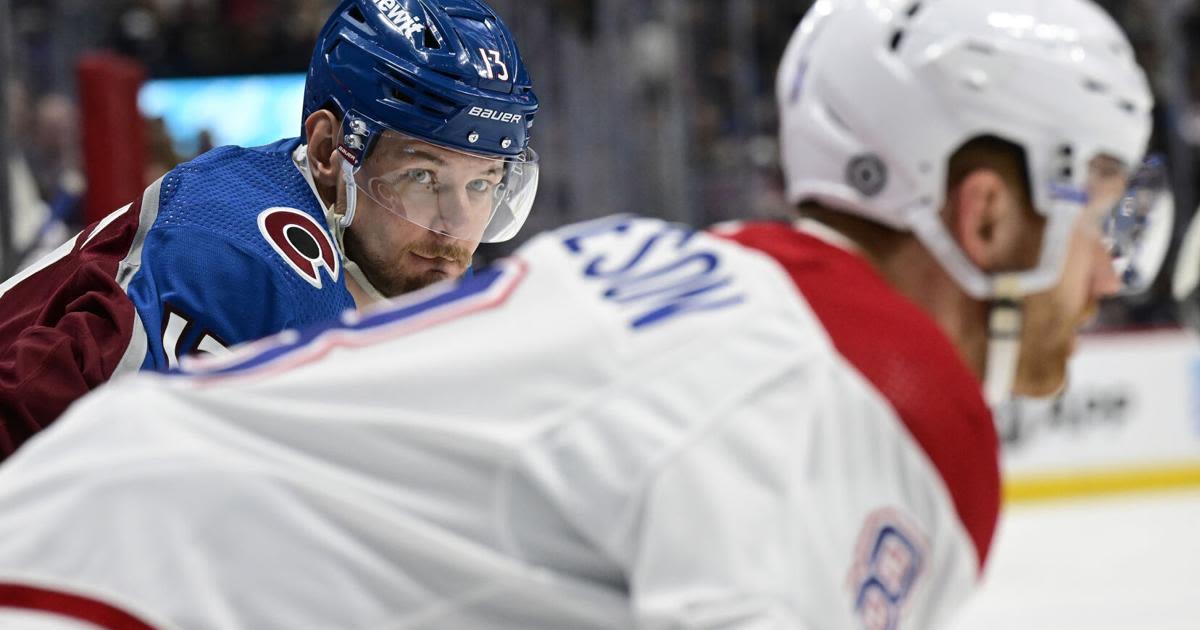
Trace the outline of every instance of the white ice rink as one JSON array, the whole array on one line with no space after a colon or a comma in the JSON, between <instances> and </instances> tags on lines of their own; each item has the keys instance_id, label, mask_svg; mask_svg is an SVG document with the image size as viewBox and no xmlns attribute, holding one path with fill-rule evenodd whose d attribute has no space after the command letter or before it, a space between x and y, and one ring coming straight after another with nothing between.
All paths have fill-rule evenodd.
<instances>
[{"instance_id":1,"label":"white ice rink","mask_svg":"<svg viewBox=\"0 0 1200 630\"><path fill-rule=\"evenodd\" d=\"M997 535L983 588L950 629L955 630L1200 630L1200 490L1026 504L1007 507Z\"/></svg>"}]
</instances>

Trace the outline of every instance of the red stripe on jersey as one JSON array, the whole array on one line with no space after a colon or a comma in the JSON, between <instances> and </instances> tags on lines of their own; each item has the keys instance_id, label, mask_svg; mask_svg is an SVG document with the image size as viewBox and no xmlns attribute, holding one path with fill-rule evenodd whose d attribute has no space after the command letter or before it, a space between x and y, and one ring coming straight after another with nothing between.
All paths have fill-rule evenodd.
<instances>
[{"instance_id":1,"label":"red stripe on jersey","mask_svg":"<svg viewBox=\"0 0 1200 630\"><path fill-rule=\"evenodd\" d=\"M195 381L203 386L245 379L261 379L268 378L317 362L337 348L362 348L405 336L479 312L499 307L507 301L528 273L528 264L518 257L498 260L494 267L503 273L485 291L467 293L450 301L425 310L421 308L426 302L434 302L449 293L455 293L458 285L451 283L431 286L419 292L409 294L375 312L368 311L367 317L381 316L381 321L358 329L351 324L330 327L312 339L301 342L278 359L255 365L255 359L296 341L288 341L289 332L244 345L232 355L201 359L184 370L196 372ZM217 371L209 376L201 373L206 367ZM414 307L418 309L412 316L405 313Z\"/></svg>"},{"instance_id":2,"label":"red stripe on jersey","mask_svg":"<svg viewBox=\"0 0 1200 630\"><path fill-rule=\"evenodd\" d=\"M999 445L991 413L982 397L981 386L950 341L928 314L889 286L864 258L800 232L785 224L749 224L723 236L770 255L783 266L826 329L839 353L886 398L930 459L948 488L958 515L972 539L983 569L1000 511Z\"/></svg>"},{"instance_id":3,"label":"red stripe on jersey","mask_svg":"<svg viewBox=\"0 0 1200 630\"><path fill-rule=\"evenodd\" d=\"M96 600L85 596L20 584L0 583L0 609L7 608L42 612L73 620L86 622L107 630L157 630L154 626L114 605Z\"/></svg>"},{"instance_id":4,"label":"red stripe on jersey","mask_svg":"<svg viewBox=\"0 0 1200 630\"><path fill-rule=\"evenodd\" d=\"M16 449L19 445L56 419L70 403L112 377L132 339L136 308L115 279L120 261L126 258L134 244L140 222L140 200L98 232L99 223L88 227L75 239L72 251L5 290L0 297L0 461Z\"/></svg>"}]
</instances>

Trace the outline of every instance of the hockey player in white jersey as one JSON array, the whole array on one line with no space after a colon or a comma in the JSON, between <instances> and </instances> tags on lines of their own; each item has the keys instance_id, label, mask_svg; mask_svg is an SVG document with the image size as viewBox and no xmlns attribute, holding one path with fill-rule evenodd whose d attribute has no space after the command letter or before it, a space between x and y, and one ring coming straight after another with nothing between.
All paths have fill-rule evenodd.
<instances>
[{"instance_id":1,"label":"hockey player in white jersey","mask_svg":"<svg viewBox=\"0 0 1200 630\"><path fill-rule=\"evenodd\" d=\"M1144 77L1117 26L1088 0L844 0L819 2L801 24L783 60L778 85L788 196L808 217L792 224L744 224L704 233L650 219L618 215L540 235L512 258L457 284L441 284L328 328L286 333L192 368L191 376L133 376L90 395L0 469L0 627L50 629L287 630L802 629L938 627L975 587L985 564L1000 505L997 440L981 386L1034 393L1059 387L1072 329L1093 302L1118 287L1099 229L1109 197L1145 149L1151 100Z\"/></svg>"}]
</instances>

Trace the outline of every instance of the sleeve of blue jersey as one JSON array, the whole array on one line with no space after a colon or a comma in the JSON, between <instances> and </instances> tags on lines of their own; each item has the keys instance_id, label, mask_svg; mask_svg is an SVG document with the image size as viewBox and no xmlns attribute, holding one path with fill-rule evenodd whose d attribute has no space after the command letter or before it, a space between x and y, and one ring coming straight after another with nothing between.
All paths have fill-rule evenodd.
<instances>
[{"instance_id":1,"label":"sleeve of blue jersey","mask_svg":"<svg viewBox=\"0 0 1200 630\"><path fill-rule=\"evenodd\" d=\"M224 236L190 226L162 227L150 231L144 247L142 268L131 282L129 291L146 329L150 356L144 367L160 370L168 369L162 342L168 323L172 318L186 322L187 327L176 343L178 355L191 353L206 335L226 347L267 336L291 326L293 310L290 297L280 286L274 268L258 254Z\"/></svg>"}]
</instances>

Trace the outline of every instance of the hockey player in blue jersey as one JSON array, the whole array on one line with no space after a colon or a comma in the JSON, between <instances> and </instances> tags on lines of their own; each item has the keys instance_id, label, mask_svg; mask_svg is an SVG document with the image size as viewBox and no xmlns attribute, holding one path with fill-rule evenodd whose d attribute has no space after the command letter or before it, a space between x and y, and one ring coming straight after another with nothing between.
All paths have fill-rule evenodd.
<instances>
[{"instance_id":1,"label":"hockey player in blue jersey","mask_svg":"<svg viewBox=\"0 0 1200 630\"><path fill-rule=\"evenodd\" d=\"M0 288L0 457L7 454L58 416L76 398L118 374L139 369L168 370L192 353L220 354L231 345L333 318L346 310L464 274L478 243L509 240L523 225L536 195L539 161L527 142L538 103L512 34L491 9L476 0L342 0L325 25L316 44L306 83L301 136L259 148L221 147L175 169L149 187L141 198L93 225Z\"/></svg>"}]
</instances>

